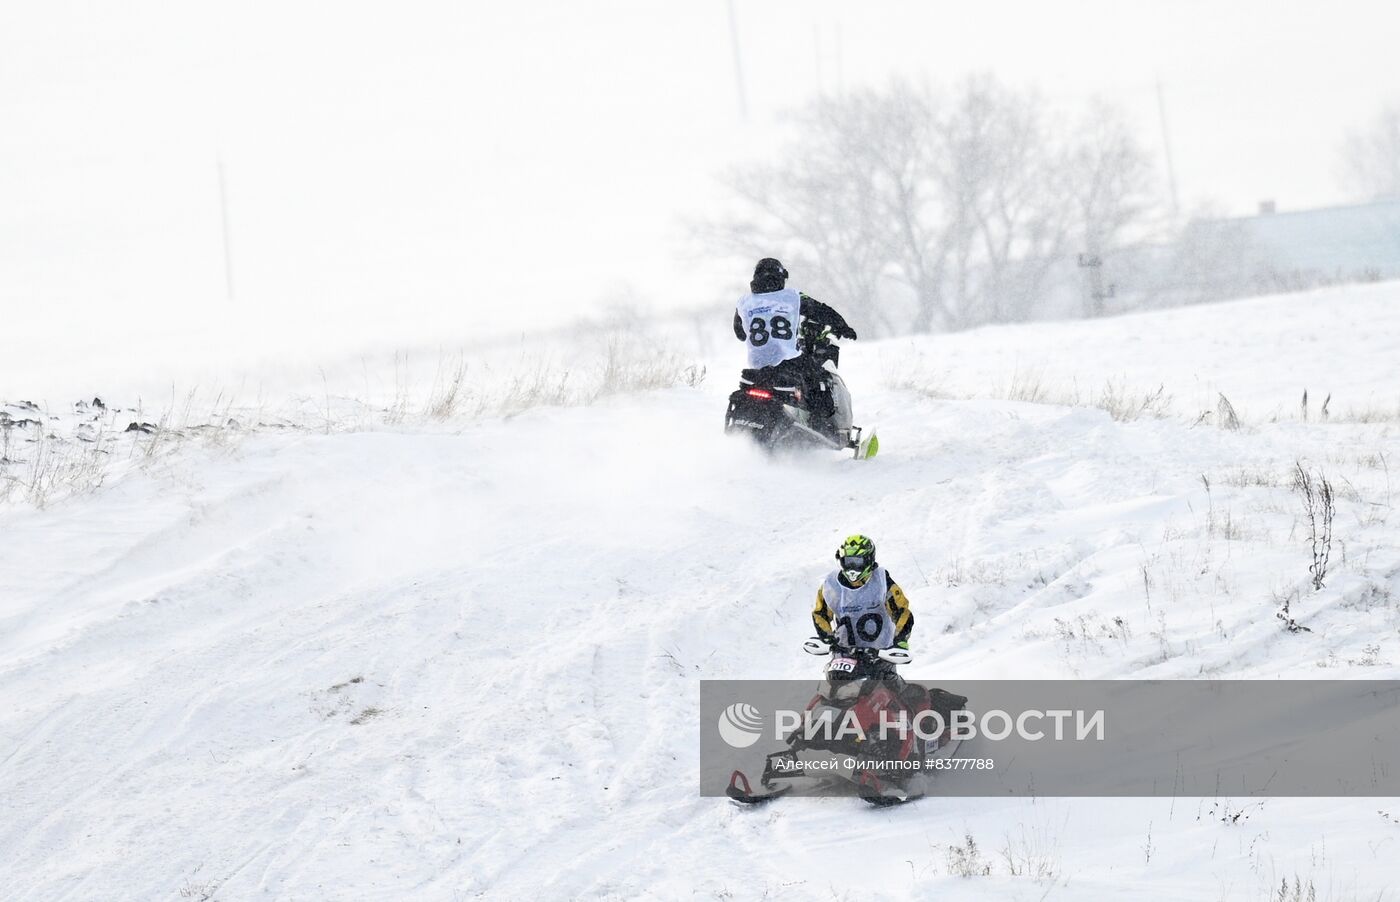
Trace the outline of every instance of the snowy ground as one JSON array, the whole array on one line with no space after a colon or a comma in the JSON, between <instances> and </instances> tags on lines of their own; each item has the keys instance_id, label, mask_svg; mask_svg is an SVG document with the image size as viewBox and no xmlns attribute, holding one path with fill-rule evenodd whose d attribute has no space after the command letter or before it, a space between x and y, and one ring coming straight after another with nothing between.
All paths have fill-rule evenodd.
<instances>
[{"instance_id":1,"label":"snowy ground","mask_svg":"<svg viewBox=\"0 0 1400 902\"><path fill-rule=\"evenodd\" d=\"M801 648L813 592L841 535L864 530L910 595L918 622L908 676L940 679L1032 677L1397 677L1400 668L1400 555L1390 469L1399 459L1400 286L1378 285L1083 323L1030 325L846 348L843 368L861 421L880 426L882 456L867 464L830 456L769 459L719 433L739 346L704 362L710 376L644 392L602 391L594 372L564 406L466 405L445 416L394 414L394 400L356 409L328 390L278 407L279 424L226 404L215 441L184 417L181 435L154 447L156 433L123 433L127 412L102 414L111 445L79 492L13 493L0 515L0 880L13 899L789 898L1232 899L1393 899L1400 800L937 800L876 812L854 799L790 800L756 811L696 796L698 679L816 676ZM1297 463L1332 480L1339 495L1332 573L1317 592L1292 472ZM50 429L77 449L82 416L50 404ZM1306 632L1289 632L1276 615L1284 605ZM1241 428L1228 429L1219 394L1235 408ZM17 431L11 460L34 452Z\"/></svg>"}]
</instances>

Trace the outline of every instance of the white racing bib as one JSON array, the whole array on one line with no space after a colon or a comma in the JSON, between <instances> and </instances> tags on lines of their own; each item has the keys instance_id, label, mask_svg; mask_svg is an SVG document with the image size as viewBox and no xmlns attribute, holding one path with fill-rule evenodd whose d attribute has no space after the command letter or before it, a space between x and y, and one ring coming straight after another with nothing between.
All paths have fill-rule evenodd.
<instances>
[{"instance_id":1,"label":"white racing bib","mask_svg":"<svg viewBox=\"0 0 1400 902\"><path fill-rule=\"evenodd\" d=\"M828 574L823 587L823 597L833 612L832 628L836 635L838 643L846 647L884 649L890 647L894 638L894 624L886 607L887 581L885 569L877 564L870 578L859 588L848 588L837 579L839 571Z\"/></svg>"},{"instance_id":2,"label":"white racing bib","mask_svg":"<svg viewBox=\"0 0 1400 902\"><path fill-rule=\"evenodd\" d=\"M744 295L736 306L746 334L749 368L772 366L799 355L797 347L801 313L801 294L790 287L779 291Z\"/></svg>"}]
</instances>

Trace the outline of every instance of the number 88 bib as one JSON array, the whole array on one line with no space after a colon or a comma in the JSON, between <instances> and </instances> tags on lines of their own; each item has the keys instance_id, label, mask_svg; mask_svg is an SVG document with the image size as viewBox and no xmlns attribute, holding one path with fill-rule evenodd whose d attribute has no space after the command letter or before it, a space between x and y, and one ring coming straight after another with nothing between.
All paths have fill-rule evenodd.
<instances>
[{"instance_id":1,"label":"number 88 bib","mask_svg":"<svg viewBox=\"0 0 1400 902\"><path fill-rule=\"evenodd\" d=\"M797 343L801 312L801 295L796 289L784 289L757 295L751 294L742 297L737 306L745 332L749 368L757 368L775 365L798 355Z\"/></svg>"}]
</instances>

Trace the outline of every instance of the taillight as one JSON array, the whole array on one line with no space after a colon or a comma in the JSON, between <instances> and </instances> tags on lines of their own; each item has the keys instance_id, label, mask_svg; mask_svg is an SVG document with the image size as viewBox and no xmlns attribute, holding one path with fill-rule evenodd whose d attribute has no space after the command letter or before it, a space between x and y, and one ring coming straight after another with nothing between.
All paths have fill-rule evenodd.
<instances>
[{"instance_id":1,"label":"taillight","mask_svg":"<svg viewBox=\"0 0 1400 902\"><path fill-rule=\"evenodd\" d=\"M766 390L755 388L749 388L746 392L749 396L761 399L767 400L772 398L772 393Z\"/></svg>"}]
</instances>

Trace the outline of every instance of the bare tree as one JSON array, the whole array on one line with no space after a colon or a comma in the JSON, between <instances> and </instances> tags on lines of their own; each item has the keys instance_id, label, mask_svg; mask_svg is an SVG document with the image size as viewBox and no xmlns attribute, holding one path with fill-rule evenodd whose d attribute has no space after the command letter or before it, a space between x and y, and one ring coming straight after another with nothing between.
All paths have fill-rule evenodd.
<instances>
[{"instance_id":1,"label":"bare tree","mask_svg":"<svg viewBox=\"0 0 1400 902\"><path fill-rule=\"evenodd\" d=\"M860 156L845 146L843 108L826 108L820 103L794 116L799 138L783 153L783 162L731 170L723 180L742 211L729 219L703 227L702 241L734 256L751 259L778 254L789 263L789 269L802 273L801 284L824 286L819 293L875 325L872 334L889 334L894 324L877 300L877 285L888 259L876 219L880 211L870 200L870 172Z\"/></svg>"},{"instance_id":2,"label":"bare tree","mask_svg":"<svg viewBox=\"0 0 1400 902\"><path fill-rule=\"evenodd\" d=\"M1057 148L1041 117L1042 102L1036 95L1013 92L990 77L979 76L962 83L954 106L940 127L941 185L950 199L947 238L956 251L953 277L956 289L952 323L954 327L1025 319L1056 256L1061 253L1065 230L1064 203Z\"/></svg>"},{"instance_id":3,"label":"bare tree","mask_svg":"<svg viewBox=\"0 0 1400 902\"><path fill-rule=\"evenodd\" d=\"M859 160L872 177L864 196L874 212L871 223L881 232L875 243L884 251L884 270L913 296L915 331L925 331L936 322L947 325L950 315L943 279L949 253L946 224L938 217L939 187L928 177L936 162L939 120L937 101L931 91L898 81L887 92L866 92L848 97L840 126L846 155Z\"/></svg>"},{"instance_id":4,"label":"bare tree","mask_svg":"<svg viewBox=\"0 0 1400 902\"><path fill-rule=\"evenodd\" d=\"M959 328L1028 318L1042 300L1054 270L1064 262L1073 235L1093 230L1093 240L1107 246L1137 217L1145 158L1120 119L1099 108L1088 133L1073 140L1056 133L1037 94L1014 90L985 75L966 80L949 96L906 82L817 101L792 117L798 136L777 163L732 172L727 181L742 213L711 229L712 245L753 258L781 251L830 290L831 299L850 307L879 334Z\"/></svg>"},{"instance_id":5,"label":"bare tree","mask_svg":"<svg viewBox=\"0 0 1400 902\"><path fill-rule=\"evenodd\" d=\"M1349 135L1343 147L1343 175L1348 187L1365 198L1400 197L1400 105L1393 105L1383 109L1366 129Z\"/></svg>"},{"instance_id":6,"label":"bare tree","mask_svg":"<svg viewBox=\"0 0 1400 902\"><path fill-rule=\"evenodd\" d=\"M1074 217L1071 227L1073 239L1085 255L1101 263L1106 253L1123 239L1125 232L1145 219L1152 208L1152 172L1148 154L1136 138L1119 109L1096 99L1076 127L1064 169L1069 180ZM1105 292L1102 284L1096 284L1086 294L1085 315L1100 316L1105 313Z\"/></svg>"},{"instance_id":7,"label":"bare tree","mask_svg":"<svg viewBox=\"0 0 1400 902\"><path fill-rule=\"evenodd\" d=\"M1139 303L1148 308L1162 308L1244 296L1251 294L1253 276L1265 254L1243 222L1223 216L1219 209L1206 205L1195 211L1184 225L1174 230L1170 242L1152 248L1133 263L1135 274L1141 281Z\"/></svg>"}]
</instances>

